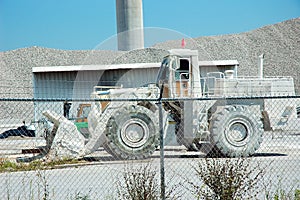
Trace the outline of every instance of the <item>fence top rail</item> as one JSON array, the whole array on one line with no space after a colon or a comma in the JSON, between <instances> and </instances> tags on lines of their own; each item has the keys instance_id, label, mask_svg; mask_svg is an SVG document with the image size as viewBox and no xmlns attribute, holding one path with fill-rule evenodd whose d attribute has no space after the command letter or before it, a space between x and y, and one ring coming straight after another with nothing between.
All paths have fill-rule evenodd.
<instances>
[{"instance_id":1,"label":"fence top rail","mask_svg":"<svg viewBox=\"0 0 300 200\"><path fill-rule=\"evenodd\" d=\"M287 95L283 96L278 95L280 96L243 96L221 97L210 97L190 98L186 97L178 98L105 98L101 99L95 98L0 98L1 103L2 102L16 101L37 102L67 102L65 101L81 102L88 101L86 102L101 101L128 101L126 102L135 101L153 101L155 102L160 101L164 102L171 101L193 101L214 100L229 100L242 99L240 100L247 99L288 99L286 98L293 99L300 99L300 95L286 96Z\"/></svg>"}]
</instances>

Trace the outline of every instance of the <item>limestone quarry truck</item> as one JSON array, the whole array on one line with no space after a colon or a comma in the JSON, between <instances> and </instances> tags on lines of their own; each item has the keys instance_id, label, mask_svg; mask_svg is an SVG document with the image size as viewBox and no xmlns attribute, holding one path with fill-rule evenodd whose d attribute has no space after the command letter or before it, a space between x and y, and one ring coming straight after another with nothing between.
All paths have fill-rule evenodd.
<instances>
[{"instance_id":1,"label":"limestone quarry truck","mask_svg":"<svg viewBox=\"0 0 300 200\"><path fill-rule=\"evenodd\" d=\"M172 119L175 123L175 135L178 143L191 150L210 152L212 151L228 157L248 156L253 154L259 147L262 141L264 131L288 130L293 131L299 131L299 119L297 119L295 99L279 98L267 98L274 96L295 96L293 77L265 77L261 74L257 77L238 77L237 72L237 66L232 67L214 67L209 70L203 71L198 63L198 50L174 49L163 59L157 78L157 82L144 87L134 88L103 87L97 86L91 96L94 101L91 106L91 110L88 117L88 127L90 136L87 140L79 133L73 123L51 111L45 111L44 115L54 124L53 129L47 140L49 148L48 157L81 157L94 152L102 145L109 154L122 159L140 159L149 157L158 148L160 135L159 118L159 108L156 100L162 97L163 107L163 122L164 130L167 130L168 121ZM266 98L254 98L262 96Z\"/></svg>"}]
</instances>

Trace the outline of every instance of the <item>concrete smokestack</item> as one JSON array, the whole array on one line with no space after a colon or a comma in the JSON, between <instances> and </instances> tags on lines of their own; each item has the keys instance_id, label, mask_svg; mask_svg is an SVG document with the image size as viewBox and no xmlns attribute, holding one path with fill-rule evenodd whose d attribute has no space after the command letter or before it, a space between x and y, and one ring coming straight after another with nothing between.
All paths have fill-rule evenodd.
<instances>
[{"instance_id":1,"label":"concrete smokestack","mask_svg":"<svg viewBox=\"0 0 300 200\"><path fill-rule=\"evenodd\" d=\"M144 48L144 42L143 23L143 19L142 0L116 0L116 8L117 22L118 44L118 50L125 51L142 48Z\"/></svg>"}]
</instances>

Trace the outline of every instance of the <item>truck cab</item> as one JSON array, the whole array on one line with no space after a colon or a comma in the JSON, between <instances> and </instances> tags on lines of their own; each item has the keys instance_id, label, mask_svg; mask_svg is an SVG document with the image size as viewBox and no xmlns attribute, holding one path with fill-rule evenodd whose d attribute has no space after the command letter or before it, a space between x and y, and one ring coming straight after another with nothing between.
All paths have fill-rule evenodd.
<instances>
[{"instance_id":1,"label":"truck cab","mask_svg":"<svg viewBox=\"0 0 300 200\"><path fill-rule=\"evenodd\" d=\"M157 78L157 83L160 88L163 87L163 98L192 98L212 96L222 96L225 94L224 89L224 80L232 79L232 80L237 78L237 70L239 63L235 60L202 61L198 61L198 50L180 49L173 49L169 51L169 55L165 57L163 61L159 72Z\"/></svg>"},{"instance_id":2,"label":"truck cab","mask_svg":"<svg viewBox=\"0 0 300 200\"><path fill-rule=\"evenodd\" d=\"M163 98L171 98L194 97L202 97L200 82L200 74L198 62L198 51L194 50L184 49L174 49L169 51L169 55L165 57L163 61L159 72L157 78L157 83L161 89L163 86Z\"/></svg>"}]
</instances>

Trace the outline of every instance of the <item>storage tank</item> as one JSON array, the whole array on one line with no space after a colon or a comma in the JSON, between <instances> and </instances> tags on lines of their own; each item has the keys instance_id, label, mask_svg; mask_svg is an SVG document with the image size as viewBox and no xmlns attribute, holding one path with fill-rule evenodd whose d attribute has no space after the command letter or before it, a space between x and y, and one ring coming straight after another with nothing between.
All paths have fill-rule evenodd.
<instances>
[{"instance_id":1,"label":"storage tank","mask_svg":"<svg viewBox=\"0 0 300 200\"><path fill-rule=\"evenodd\" d=\"M116 10L117 22L118 44L118 50L125 51L136 49L144 48L144 42L143 23L143 19L142 0L116 0Z\"/></svg>"}]
</instances>

